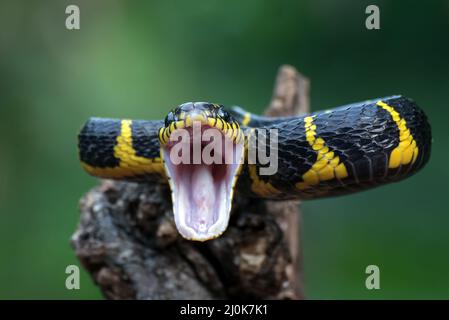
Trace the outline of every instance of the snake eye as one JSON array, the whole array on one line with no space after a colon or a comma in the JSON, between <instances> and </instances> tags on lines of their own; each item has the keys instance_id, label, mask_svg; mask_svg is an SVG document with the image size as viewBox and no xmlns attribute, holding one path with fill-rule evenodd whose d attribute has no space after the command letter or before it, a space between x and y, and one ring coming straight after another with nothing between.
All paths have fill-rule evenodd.
<instances>
[{"instance_id":1,"label":"snake eye","mask_svg":"<svg viewBox=\"0 0 449 320\"><path fill-rule=\"evenodd\" d=\"M227 122L229 122L230 118L230 114L226 111L220 108L217 113L218 116L222 119Z\"/></svg>"},{"instance_id":2,"label":"snake eye","mask_svg":"<svg viewBox=\"0 0 449 320\"><path fill-rule=\"evenodd\" d=\"M166 117L165 120L165 127L168 127L169 126L171 122L175 121L175 117L173 112L171 110Z\"/></svg>"}]
</instances>

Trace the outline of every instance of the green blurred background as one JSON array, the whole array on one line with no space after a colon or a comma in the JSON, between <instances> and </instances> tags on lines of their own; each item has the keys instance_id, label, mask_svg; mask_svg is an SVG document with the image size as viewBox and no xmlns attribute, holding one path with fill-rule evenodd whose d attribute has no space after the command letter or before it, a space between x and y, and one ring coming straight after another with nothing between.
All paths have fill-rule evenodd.
<instances>
[{"instance_id":1,"label":"green blurred background","mask_svg":"<svg viewBox=\"0 0 449 320\"><path fill-rule=\"evenodd\" d=\"M305 291L307 298L449 298L449 211L446 197L449 178L448 118L449 68L449 1L269 1L94 1L0 1L0 298L41 298L86 299L102 297L86 273L82 273L80 291L65 290L65 266L78 263L68 242L79 219L78 198L98 182L82 171L77 158L76 135L83 122L91 116L143 118L162 118L171 107L186 101L201 100L240 105L259 113L269 101L276 72L280 64L292 64L311 79L312 111L357 101L399 93L414 98L429 116L434 136L433 153L429 164L421 173L403 182L350 196L303 203L302 245L303 249ZM368 4L378 4L381 11L381 31L365 30L365 9ZM81 11L81 30L71 31L65 29L65 9L68 4L78 4ZM365 267L370 264L379 265L381 272L381 289L370 291L365 288Z\"/></svg>"}]
</instances>

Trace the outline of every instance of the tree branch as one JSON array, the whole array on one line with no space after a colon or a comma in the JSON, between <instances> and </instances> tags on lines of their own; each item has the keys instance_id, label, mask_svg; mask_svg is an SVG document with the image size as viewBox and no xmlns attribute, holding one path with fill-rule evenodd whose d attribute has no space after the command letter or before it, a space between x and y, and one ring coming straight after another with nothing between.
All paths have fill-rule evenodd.
<instances>
[{"instance_id":1,"label":"tree branch","mask_svg":"<svg viewBox=\"0 0 449 320\"><path fill-rule=\"evenodd\" d=\"M174 223L169 189L167 185L157 184L141 184L103 180L100 185L87 193L80 201L81 216L80 222L71 242L78 258L108 299L215 299L232 298L295 299L302 298L302 283L300 275L299 208L297 201L274 202L235 196L230 222L227 231L217 239L201 243L184 240L177 232ZM279 71L272 100L265 113L270 116L291 115L308 111L309 105L308 96L309 82L291 66L282 66Z\"/></svg>"}]
</instances>

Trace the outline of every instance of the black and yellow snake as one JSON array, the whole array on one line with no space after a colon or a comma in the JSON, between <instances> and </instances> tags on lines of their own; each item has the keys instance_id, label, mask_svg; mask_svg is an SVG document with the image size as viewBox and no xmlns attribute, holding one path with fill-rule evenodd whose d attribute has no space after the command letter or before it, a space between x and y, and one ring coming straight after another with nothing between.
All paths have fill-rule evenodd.
<instances>
[{"instance_id":1,"label":"black and yellow snake","mask_svg":"<svg viewBox=\"0 0 449 320\"><path fill-rule=\"evenodd\" d=\"M79 154L82 165L87 172L96 177L137 181L152 181L162 179L169 182L172 191L173 211L178 231L187 239L203 241L217 237L225 231L228 224L234 189L249 196L270 199L310 199L351 193L403 179L415 173L423 167L429 159L431 147L431 128L423 111L411 100L402 96L392 96L343 106L329 110L296 117L270 118L253 115L237 107L226 110L223 106L205 102L185 103L172 110L164 120L127 120L96 118L89 119L79 134ZM177 145L177 141L171 141L175 132L184 129L191 133L195 122L201 123L202 128L212 128L220 132L224 142L232 145L235 161L229 164L197 162L175 164L168 155ZM262 162L248 163L249 136L254 137L252 144L265 146L257 139L268 138L270 129L277 129L277 145L268 151L277 153L277 171L270 175L261 175ZM188 149L193 151L193 141L188 139ZM200 149L206 148L207 143L201 142Z\"/></svg>"}]
</instances>

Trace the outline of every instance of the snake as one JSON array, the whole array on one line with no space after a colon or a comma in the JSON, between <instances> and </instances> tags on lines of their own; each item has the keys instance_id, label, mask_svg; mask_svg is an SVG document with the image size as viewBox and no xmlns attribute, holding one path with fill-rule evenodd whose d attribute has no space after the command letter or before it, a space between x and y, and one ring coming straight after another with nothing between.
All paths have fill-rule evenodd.
<instances>
[{"instance_id":1,"label":"snake","mask_svg":"<svg viewBox=\"0 0 449 320\"><path fill-rule=\"evenodd\" d=\"M220 104L205 102L189 102L180 105L171 110L163 120L139 120L102 118L94 117L87 120L78 135L79 160L85 171L94 177L145 183L158 182L169 183L175 224L180 235L188 240L205 241L219 237L227 229L235 191L249 198L280 200L307 200L354 193L402 180L415 174L428 162L431 151L431 128L424 112L413 100L400 95L396 95L349 104L326 110L303 115L283 117L266 117L253 114L238 106L227 108ZM210 157L198 156L199 150ZM272 156L275 170L270 170Z\"/></svg>"}]
</instances>

